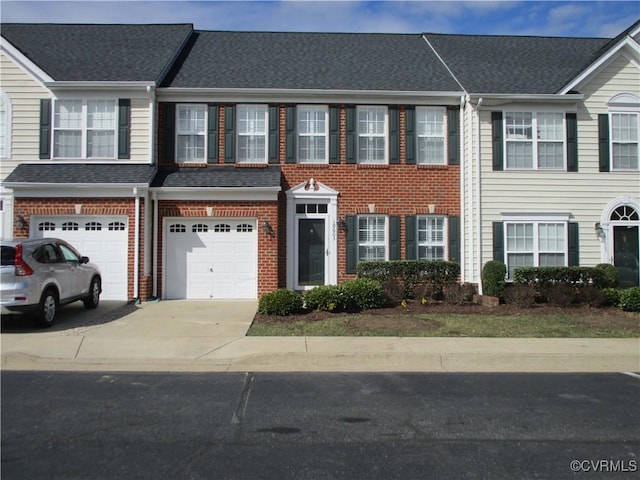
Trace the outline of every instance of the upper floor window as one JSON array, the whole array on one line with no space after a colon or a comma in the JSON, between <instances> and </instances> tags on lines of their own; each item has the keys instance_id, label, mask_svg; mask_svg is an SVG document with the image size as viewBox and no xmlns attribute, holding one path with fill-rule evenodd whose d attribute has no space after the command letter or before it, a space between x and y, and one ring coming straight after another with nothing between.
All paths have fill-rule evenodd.
<instances>
[{"instance_id":1,"label":"upper floor window","mask_svg":"<svg viewBox=\"0 0 640 480\"><path fill-rule=\"evenodd\" d=\"M358 217L358 261L381 260L386 260L388 256L387 249L387 217L383 215L364 215Z\"/></svg>"},{"instance_id":2,"label":"upper floor window","mask_svg":"<svg viewBox=\"0 0 640 480\"><path fill-rule=\"evenodd\" d=\"M632 112L623 112L619 113L611 113L611 158L613 170L638 170L639 166L639 159L638 149L640 133L639 126L638 113Z\"/></svg>"},{"instance_id":3,"label":"upper floor window","mask_svg":"<svg viewBox=\"0 0 640 480\"><path fill-rule=\"evenodd\" d=\"M8 97L2 92L0 92L0 158L10 158L11 123L11 104Z\"/></svg>"},{"instance_id":4,"label":"upper floor window","mask_svg":"<svg viewBox=\"0 0 640 480\"><path fill-rule=\"evenodd\" d=\"M56 100L54 105L53 126L53 157L58 158L116 158L116 150L117 106L115 100Z\"/></svg>"},{"instance_id":5,"label":"upper floor window","mask_svg":"<svg viewBox=\"0 0 640 480\"><path fill-rule=\"evenodd\" d=\"M506 164L506 169L565 169L565 134L564 117L563 113L547 112L506 112L504 116Z\"/></svg>"},{"instance_id":6,"label":"upper floor window","mask_svg":"<svg viewBox=\"0 0 640 480\"><path fill-rule=\"evenodd\" d=\"M418 250L418 254L417 258L421 260L446 260L446 243L445 220L445 216L433 216L420 216L417 218L418 238L417 244Z\"/></svg>"},{"instance_id":7,"label":"upper floor window","mask_svg":"<svg viewBox=\"0 0 640 480\"><path fill-rule=\"evenodd\" d=\"M328 108L325 106L298 106L297 111L298 158L299 163L328 163Z\"/></svg>"},{"instance_id":8,"label":"upper floor window","mask_svg":"<svg viewBox=\"0 0 640 480\"><path fill-rule=\"evenodd\" d=\"M192 163L205 162L206 143L207 105L176 105L176 159L178 163Z\"/></svg>"},{"instance_id":9,"label":"upper floor window","mask_svg":"<svg viewBox=\"0 0 640 480\"><path fill-rule=\"evenodd\" d=\"M357 106L357 113L358 156L358 163L365 164L387 164L387 107L383 106Z\"/></svg>"},{"instance_id":10,"label":"upper floor window","mask_svg":"<svg viewBox=\"0 0 640 480\"><path fill-rule=\"evenodd\" d=\"M429 165L444 165L446 162L445 139L446 129L445 127L446 109L439 107L416 107L416 118L417 160L418 164Z\"/></svg>"},{"instance_id":11,"label":"upper floor window","mask_svg":"<svg viewBox=\"0 0 640 480\"><path fill-rule=\"evenodd\" d=\"M268 151L267 139L268 121L268 107L265 105L238 105L237 110L237 159L238 163L266 163Z\"/></svg>"}]
</instances>

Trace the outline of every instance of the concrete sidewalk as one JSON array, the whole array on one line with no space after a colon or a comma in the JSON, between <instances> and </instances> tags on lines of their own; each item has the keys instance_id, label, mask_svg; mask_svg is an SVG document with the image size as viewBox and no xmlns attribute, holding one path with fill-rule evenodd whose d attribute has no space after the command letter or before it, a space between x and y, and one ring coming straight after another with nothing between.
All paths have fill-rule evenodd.
<instances>
[{"instance_id":1,"label":"concrete sidewalk","mask_svg":"<svg viewBox=\"0 0 640 480\"><path fill-rule=\"evenodd\" d=\"M18 329L2 328L2 368L8 370L140 371L312 371L367 372L382 371L431 372L601 372L640 371L640 339L536 339L376 337L247 337L246 333L257 307L255 302L189 301L165 301L156 303L145 303L133 309L124 310L120 304L101 318L105 321L66 323L62 317L55 330ZM125 315L117 318L120 310Z\"/></svg>"}]
</instances>

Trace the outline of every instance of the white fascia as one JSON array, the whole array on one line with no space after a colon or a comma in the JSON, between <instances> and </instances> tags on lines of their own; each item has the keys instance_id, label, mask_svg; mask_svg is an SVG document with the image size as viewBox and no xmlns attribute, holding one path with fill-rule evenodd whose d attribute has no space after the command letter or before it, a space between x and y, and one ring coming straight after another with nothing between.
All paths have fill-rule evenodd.
<instances>
[{"instance_id":1,"label":"white fascia","mask_svg":"<svg viewBox=\"0 0 640 480\"><path fill-rule=\"evenodd\" d=\"M421 91L358 90L306 89L249 89L200 88L157 88L158 101L177 102L202 102L214 99L221 102L238 103L254 103L258 102L276 103L280 102L295 103L346 103L350 104L359 103L388 104L416 104L443 105L458 104L464 91L443 91L439 92Z\"/></svg>"},{"instance_id":2,"label":"white fascia","mask_svg":"<svg viewBox=\"0 0 640 480\"><path fill-rule=\"evenodd\" d=\"M559 91L560 94L564 94L572 90L576 89L582 84L598 72L602 68L606 66L609 62L613 60L615 56L625 48L632 53L634 57L629 59L637 65L640 63L640 44L634 40L633 35L640 33L640 27L636 31L631 33L621 40L576 77L572 80Z\"/></svg>"},{"instance_id":3,"label":"white fascia","mask_svg":"<svg viewBox=\"0 0 640 480\"><path fill-rule=\"evenodd\" d=\"M564 105L575 105L584 98L584 94L494 94L471 94L470 101L473 106L477 108L479 101L482 106L497 106L516 103L537 104L547 104L552 103Z\"/></svg>"},{"instance_id":4,"label":"white fascia","mask_svg":"<svg viewBox=\"0 0 640 480\"><path fill-rule=\"evenodd\" d=\"M5 54L30 76L38 82L44 85L48 82L52 82L53 80L49 75L24 55L9 42L0 36L0 50Z\"/></svg>"},{"instance_id":5,"label":"white fascia","mask_svg":"<svg viewBox=\"0 0 640 480\"><path fill-rule=\"evenodd\" d=\"M43 84L58 96L72 95L76 97L83 94L91 94L107 92L111 92L132 97L154 98L156 86L155 82L143 81L124 81L120 82L106 81L50 81Z\"/></svg>"},{"instance_id":6,"label":"white fascia","mask_svg":"<svg viewBox=\"0 0 640 480\"><path fill-rule=\"evenodd\" d=\"M503 220L509 222L531 222L529 221L548 222L568 221L572 218L572 214L568 212L501 212L501 216Z\"/></svg>"},{"instance_id":7,"label":"white fascia","mask_svg":"<svg viewBox=\"0 0 640 480\"><path fill-rule=\"evenodd\" d=\"M63 198L67 197L96 198L102 198L117 197L121 198L134 197L144 191L148 188L148 184L91 184L73 185L67 184L27 183L14 182L10 183L5 183L4 186L13 190L13 196L17 198L33 197L34 198Z\"/></svg>"},{"instance_id":8,"label":"white fascia","mask_svg":"<svg viewBox=\"0 0 640 480\"><path fill-rule=\"evenodd\" d=\"M277 201L281 187L276 187L155 187L150 189L157 200L195 200L218 201Z\"/></svg>"}]
</instances>

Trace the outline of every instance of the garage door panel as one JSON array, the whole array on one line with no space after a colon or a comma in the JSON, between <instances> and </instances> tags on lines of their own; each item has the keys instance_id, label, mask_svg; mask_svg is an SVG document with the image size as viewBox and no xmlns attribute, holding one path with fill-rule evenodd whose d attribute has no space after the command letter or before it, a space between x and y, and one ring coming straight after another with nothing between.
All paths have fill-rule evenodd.
<instances>
[{"instance_id":1,"label":"garage door panel","mask_svg":"<svg viewBox=\"0 0 640 480\"><path fill-rule=\"evenodd\" d=\"M166 254L165 294L166 298L212 298L216 299L257 298L257 238L255 230L255 221L224 219L194 219L187 221L183 219L168 219L165 230L180 230L176 225L183 225L184 231L182 235L167 233L165 246ZM172 275L174 271L187 272L181 276ZM238 225L243 225L238 232Z\"/></svg>"}]
</instances>

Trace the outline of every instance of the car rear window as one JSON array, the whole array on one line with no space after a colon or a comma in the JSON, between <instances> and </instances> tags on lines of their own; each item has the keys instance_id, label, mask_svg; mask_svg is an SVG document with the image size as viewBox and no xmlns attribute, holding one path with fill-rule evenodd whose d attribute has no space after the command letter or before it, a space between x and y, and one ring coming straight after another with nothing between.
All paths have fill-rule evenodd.
<instances>
[{"instance_id":1,"label":"car rear window","mask_svg":"<svg viewBox=\"0 0 640 480\"><path fill-rule=\"evenodd\" d=\"M1 246L1 265L15 265L15 248L10 246Z\"/></svg>"}]
</instances>

